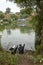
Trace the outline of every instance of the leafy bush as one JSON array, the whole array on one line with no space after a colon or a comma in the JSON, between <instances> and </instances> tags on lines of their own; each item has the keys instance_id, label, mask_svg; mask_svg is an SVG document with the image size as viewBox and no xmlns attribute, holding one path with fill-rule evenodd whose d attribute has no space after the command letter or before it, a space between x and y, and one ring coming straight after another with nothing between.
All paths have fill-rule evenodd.
<instances>
[{"instance_id":1,"label":"leafy bush","mask_svg":"<svg viewBox=\"0 0 43 65\"><path fill-rule=\"evenodd\" d=\"M18 59L19 61L18 55L13 55L5 51L1 51L0 54L0 65L17 65L18 63Z\"/></svg>"}]
</instances>

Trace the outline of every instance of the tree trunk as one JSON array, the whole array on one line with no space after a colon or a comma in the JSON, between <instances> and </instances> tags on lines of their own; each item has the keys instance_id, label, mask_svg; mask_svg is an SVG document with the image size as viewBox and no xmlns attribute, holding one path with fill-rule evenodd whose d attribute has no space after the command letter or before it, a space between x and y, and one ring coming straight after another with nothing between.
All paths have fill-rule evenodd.
<instances>
[{"instance_id":1,"label":"tree trunk","mask_svg":"<svg viewBox=\"0 0 43 65\"><path fill-rule=\"evenodd\" d=\"M36 30L36 47L39 49L37 50L41 53L43 53L43 7L42 3L43 5L43 0L36 0L37 2L37 7L39 8L38 13L38 26ZM37 46L38 46L39 47L37 47Z\"/></svg>"},{"instance_id":2,"label":"tree trunk","mask_svg":"<svg viewBox=\"0 0 43 65\"><path fill-rule=\"evenodd\" d=\"M42 54L43 52L43 12L41 12L41 22L42 20L41 25L41 45L40 48Z\"/></svg>"}]
</instances>

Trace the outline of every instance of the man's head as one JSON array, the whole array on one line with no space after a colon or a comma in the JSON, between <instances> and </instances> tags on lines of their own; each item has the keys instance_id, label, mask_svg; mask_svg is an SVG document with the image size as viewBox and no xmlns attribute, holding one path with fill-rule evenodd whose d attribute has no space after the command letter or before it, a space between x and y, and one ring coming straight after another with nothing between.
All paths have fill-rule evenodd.
<instances>
[{"instance_id":1,"label":"man's head","mask_svg":"<svg viewBox=\"0 0 43 65\"><path fill-rule=\"evenodd\" d=\"M22 46L20 43L19 46Z\"/></svg>"}]
</instances>

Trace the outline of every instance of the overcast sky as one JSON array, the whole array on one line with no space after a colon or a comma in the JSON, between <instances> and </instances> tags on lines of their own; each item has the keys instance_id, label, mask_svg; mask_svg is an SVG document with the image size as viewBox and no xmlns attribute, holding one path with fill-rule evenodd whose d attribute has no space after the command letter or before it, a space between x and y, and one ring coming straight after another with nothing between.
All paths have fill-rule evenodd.
<instances>
[{"instance_id":1,"label":"overcast sky","mask_svg":"<svg viewBox=\"0 0 43 65\"><path fill-rule=\"evenodd\" d=\"M20 11L20 9L15 3L7 1L6 3L6 0L0 0L0 11L1 11L5 12L7 7L9 7L11 10L11 12L15 12L13 13L18 12Z\"/></svg>"}]
</instances>

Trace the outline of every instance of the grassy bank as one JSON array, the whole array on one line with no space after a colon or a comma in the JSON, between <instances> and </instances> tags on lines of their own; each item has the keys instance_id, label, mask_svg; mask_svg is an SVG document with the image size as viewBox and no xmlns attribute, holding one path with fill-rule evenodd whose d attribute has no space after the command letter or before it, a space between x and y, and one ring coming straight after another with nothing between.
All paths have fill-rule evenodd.
<instances>
[{"instance_id":1,"label":"grassy bank","mask_svg":"<svg viewBox=\"0 0 43 65\"><path fill-rule=\"evenodd\" d=\"M19 57L16 53L16 55L12 55L12 54L3 50L1 50L0 53L0 65L18 65Z\"/></svg>"},{"instance_id":2,"label":"grassy bank","mask_svg":"<svg viewBox=\"0 0 43 65\"><path fill-rule=\"evenodd\" d=\"M34 53L36 52L29 51L25 53L22 55L16 54L14 55L9 52L2 49L0 51L0 65L43 65L43 55L39 54Z\"/></svg>"}]
</instances>

